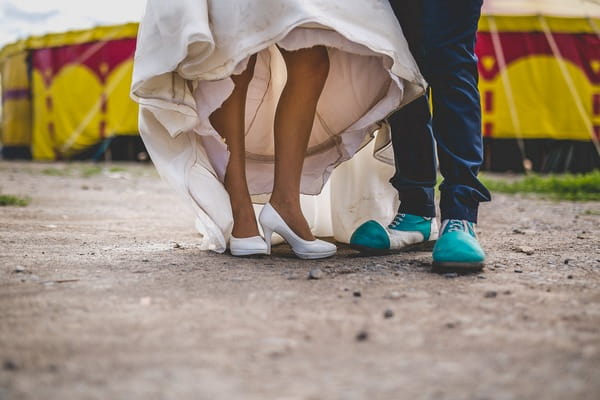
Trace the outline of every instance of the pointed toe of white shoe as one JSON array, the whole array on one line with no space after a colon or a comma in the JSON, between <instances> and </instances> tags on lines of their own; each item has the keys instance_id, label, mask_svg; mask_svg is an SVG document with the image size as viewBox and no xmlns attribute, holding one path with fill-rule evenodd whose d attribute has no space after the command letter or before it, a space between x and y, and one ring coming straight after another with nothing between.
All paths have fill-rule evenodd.
<instances>
[{"instance_id":1,"label":"pointed toe of white shoe","mask_svg":"<svg viewBox=\"0 0 600 400\"><path fill-rule=\"evenodd\" d=\"M259 216L259 222L262 227L269 253L270 253L271 237L274 231L284 238L292 248L293 252L301 259L316 259L330 257L336 254L337 248L334 244L318 239L312 241L308 241L301 238L291 229L283 219L268 202L263 208Z\"/></svg>"},{"instance_id":2,"label":"pointed toe of white shoe","mask_svg":"<svg viewBox=\"0 0 600 400\"><path fill-rule=\"evenodd\" d=\"M308 243L301 246L292 246L293 251L299 258L304 259L314 259L325 258L330 257L336 254L337 248L334 244L318 239L314 241L304 241Z\"/></svg>"},{"instance_id":3,"label":"pointed toe of white shoe","mask_svg":"<svg viewBox=\"0 0 600 400\"><path fill-rule=\"evenodd\" d=\"M269 254L269 248L266 243L264 239L260 236L256 236L247 238L236 238L231 235L229 243L229 248L232 255L237 256L244 256L265 254Z\"/></svg>"}]
</instances>

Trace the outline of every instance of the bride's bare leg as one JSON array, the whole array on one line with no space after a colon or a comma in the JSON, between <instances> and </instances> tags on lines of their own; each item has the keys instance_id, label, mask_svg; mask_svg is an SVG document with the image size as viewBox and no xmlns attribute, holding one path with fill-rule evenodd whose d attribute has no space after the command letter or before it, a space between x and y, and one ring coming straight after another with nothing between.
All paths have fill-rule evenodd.
<instances>
[{"instance_id":1,"label":"bride's bare leg","mask_svg":"<svg viewBox=\"0 0 600 400\"><path fill-rule=\"evenodd\" d=\"M292 52L281 49L287 68L287 81L279 101L275 117L275 163L274 186L270 202L295 233L305 240L314 240L308 224L302 213L300 206L300 183L303 164L315 116L315 110L329 71L329 60L327 50L323 45Z\"/></svg>"},{"instance_id":2,"label":"bride's bare leg","mask_svg":"<svg viewBox=\"0 0 600 400\"><path fill-rule=\"evenodd\" d=\"M257 56L253 56L249 61L246 69L242 74L232 76L235 87L229 98L209 118L212 125L227 143L230 156L226 171L224 184L230 198L234 222L232 236L239 238L257 236L259 233L246 179L245 156L245 105L248 86L253 76Z\"/></svg>"}]
</instances>

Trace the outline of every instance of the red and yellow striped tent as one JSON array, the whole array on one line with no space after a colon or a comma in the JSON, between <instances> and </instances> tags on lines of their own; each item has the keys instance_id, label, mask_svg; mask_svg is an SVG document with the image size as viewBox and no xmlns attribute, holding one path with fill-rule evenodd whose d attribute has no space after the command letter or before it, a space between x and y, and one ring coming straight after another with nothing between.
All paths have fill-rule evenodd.
<instances>
[{"instance_id":1,"label":"red and yellow striped tent","mask_svg":"<svg viewBox=\"0 0 600 400\"><path fill-rule=\"evenodd\" d=\"M482 97L483 125L486 147L486 168L494 170L522 170L529 165L535 170L587 170L600 167L599 149L600 123L600 6L597 0L485 0L476 49L479 59L480 87ZM28 38L5 47L0 52L3 116L0 125L0 138L5 156L14 150L25 149L36 160L68 159L82 154L108 140L137 134L137 107L128 96L138 24L133 23Z\"/></svg>"},{"instance_id":2,"label":"red and yellow striped tent","mask_svg":"<svg viewBox=\"0 0 600 400\"><path fill-rule=\"evenodd\" d=\"M483 133L488 144L487 162L497 160L496 165L519 170L523 161L533 161L535 169L557 170L578 168L577 163L581 164L580 169L600 168L598 157L600 133L600 2L587 0L485 0L480 24L476 51L479 58L480 86L483 114Z\"/></svg>"},{"instance_id":3,"label":"red and yellow striped tent","mask_svg":"<svg viewBox=\"0 0 600 400\"><path fill-rule=\"evenodd\" d=\"M6 47L0 52L0 70L2 77L2 99L3 103L2 134L3 147L29 148L34 160L51 160L71 158L108 138L126 135L137 135L137 106L129 97L129 92L138 24L126 24L28 38Z\"/></svg>"}]
</instances>

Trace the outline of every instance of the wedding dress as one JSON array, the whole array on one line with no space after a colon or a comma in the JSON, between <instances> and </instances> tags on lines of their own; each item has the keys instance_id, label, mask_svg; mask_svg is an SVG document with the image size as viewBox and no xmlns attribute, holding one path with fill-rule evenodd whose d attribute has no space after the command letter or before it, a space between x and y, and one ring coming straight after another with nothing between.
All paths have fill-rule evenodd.
<instances>
[{"instance_id":1,"label":"wedding dress","mask_svg":"<svg viewBox=\"0 0 600 400\"><path fill-rule=\"evenodd\" d=\"M286 80L285 65L278 49L294 50L320 45L327 46L330 63L330 71L318 105L304 166L301 185L303 211L315 234L334 236L338 241L347 242L354 228L367 219L376 218L387 224L396 211L395 191L387 181L393 172L388 133L381 121L395 110L423 94L425 84L387 0L149 0L140 27L135 57L131 97L140 104L139 128L142 138L159 173L187 199L196 217L196 227L202 235L201 247L219 252L226 249L233 223L228 195L222 183L228 160L227 146L209 122L209 117L230 95L234 87L230 76L245 69L250 56L257 54L255 73L248 90L246 109L246 162L248 185L257 208L267 200L273 184L274 153L273 122L278 99ZM377 141L372 140L379 130Z\"/></svg>"}]
</instances>

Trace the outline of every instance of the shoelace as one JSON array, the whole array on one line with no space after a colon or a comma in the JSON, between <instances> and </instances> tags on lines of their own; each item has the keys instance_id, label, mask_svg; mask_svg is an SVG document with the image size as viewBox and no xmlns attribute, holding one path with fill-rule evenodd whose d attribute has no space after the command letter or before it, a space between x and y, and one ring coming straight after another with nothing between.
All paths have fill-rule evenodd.
<instances>
[{"instance_id":1,"label":"shoelace","mask_svg":"<svg viewBox=\"0 0 600 400\"><path fill-rule=\"evenodd\" d=\"M388 227L392 229L397 227L404 219L405 218L405 214L400 214L400 213L395 216L394 220L390 223Z\"/></svg>"},{"instance_id":2,"label":"shoelace","mask_svg":"<svg viewBox=\"0 0 600 400\"><path fill-rule=\"evenodd\" d=\"M446 232L461 231L466 231L465 227L462 220L454 219L450 219L452 220L449 220L445 229Z\"/></svg>"}]
</instances>

